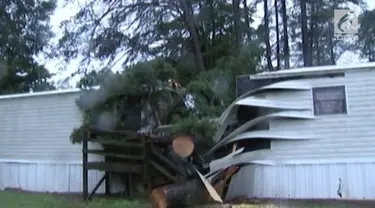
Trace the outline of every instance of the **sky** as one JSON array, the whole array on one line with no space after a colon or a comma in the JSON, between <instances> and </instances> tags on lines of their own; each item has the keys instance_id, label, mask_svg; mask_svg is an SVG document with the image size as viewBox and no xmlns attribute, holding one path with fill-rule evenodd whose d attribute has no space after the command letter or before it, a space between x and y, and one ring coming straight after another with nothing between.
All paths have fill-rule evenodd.
<instances>
[{"instance_id":1,"label":"sky","mask_svg":"<svg viewBox=\"0 0 375 208\"><path fill-rule=\"evenodd\" d=\"M79 9L80 5L84 5L87 0L78 0L73 4L63 5L63 0L58 0L58 6L51 18L52 29L56 36L52 41L53 44L56 44L58 39L62 36L62 31L59 26L61 22L68 19L74 15ZM69 76L73 72L77 69L79 62L78 60L72 60L68 66L66 70L59 70L61 67L61 59L50 60L46 60L39 57L39 61L41 64L45 64L46 68L53 73L57 73L57 75L53 77L53 81L57 82ZM358 55L351 52L348 52L343 54L337 62L338 65L344 65L350 63L358 63L363 61L358 56ZM262 18L262 5L259 5L258 12L255 19L253 25L258 26ZM369 9L374 9L375 5L375 0L364 0L368 3ZM74 87L75 84L79 79L78 75L69 81L69 84ZM116 64L112 70L115 71L121 70L121 64ZM359 8L354 6L349 8L356 10L354 11L360 12Z\"/></svg>"}]
</instances>

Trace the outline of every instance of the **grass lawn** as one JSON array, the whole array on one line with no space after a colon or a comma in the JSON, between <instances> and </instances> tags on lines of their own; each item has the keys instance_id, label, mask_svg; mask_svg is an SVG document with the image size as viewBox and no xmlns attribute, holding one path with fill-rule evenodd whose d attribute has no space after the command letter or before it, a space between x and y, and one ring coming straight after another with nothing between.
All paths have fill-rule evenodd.
<instances>
[{"instance_id":1,"label":"grass lawn","mask_svg":"<svg viewBox=\"0 0 375 208\"><path fill-rule=\"evenodd\" d=\"M98 197L87 203L83 203L81 200L80 195L61 195L53 194L31 193L19 191L0 191L0 208L151 208L150 204L144 200L128 200L117 198L102 198ZM375 207L375 203L367 201L352 202L336 201L331 201L319 202L307 200L293 201L295 200L268 200L266 201L262 201L255 204L239 205L231 207L234 208L371 208ZM217 208L221 206L202 206L202 208ZM224 206L222 207L228 208L228 206Z\"/></svg>"},{"instance_id":2,"label":"grass lawn","mask_svg":"<svg viewBox=\"0 0 375 208\"><path fill-rule=\"evenodd\" d=\"M80 196L62 196L51 194L28 193L11 191L2 191L0 194L0 207L3 208L149 208L150 206L147 202L140 200L133 200L111 199L104 199L100 198L94 199L87 203L83 203L79 197Z\"/></svg>"}]
</instances>

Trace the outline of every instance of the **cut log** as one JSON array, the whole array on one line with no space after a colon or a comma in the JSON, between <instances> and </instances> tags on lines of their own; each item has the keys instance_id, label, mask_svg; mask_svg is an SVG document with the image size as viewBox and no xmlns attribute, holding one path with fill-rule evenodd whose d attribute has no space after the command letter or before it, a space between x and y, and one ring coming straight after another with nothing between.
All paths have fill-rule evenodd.
<instances>
[{"instance_id":1,"label":"cut log","mask_svg":"<svg viewBox=\"0 0 375 208\"><path fill-rule=\"evenodd\" d=\"M153 208L163 208L184 207L188 207L196 204L200 204L207 201L207 194L204 194L206 191L202 183L199 179L194 179L184 182L171 184L166 186L154 189L151 193L151 200Z\"/></svg>"},{"instance_id":2,"label":"cut log","mask_svg":"<svg viewBox=\"0 0 375 208\"><path fill-rule=\"evenodd\" d=\"M189 156L193 153L194 149L194 142L192 137L188 136L180 136L173 139L172 144L173 151L178 155L184 158Z\"/></svg>"},{"instance_id":3,"label":"cut log","mask_svg":"<svg viewBox=\"0 0 375 208\"><path fill-rule=\"evenodd\" d=\"M151 200L153 208L188 207L201 204L210 203L214 203L215 200L213 200L200 179L196 178L184 182L176 183L154 189L151 194ZM230 167L220 173L216 182L212 183L214 188L217 192L222 193L223 184L225 184L233 174L237 167Z\"/></svg>"}]
</instances>

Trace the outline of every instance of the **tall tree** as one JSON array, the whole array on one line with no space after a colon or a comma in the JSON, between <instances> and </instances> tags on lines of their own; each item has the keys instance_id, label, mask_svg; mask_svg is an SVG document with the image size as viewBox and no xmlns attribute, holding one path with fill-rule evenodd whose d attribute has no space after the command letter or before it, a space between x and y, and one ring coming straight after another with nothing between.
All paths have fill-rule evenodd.
<instances>
[{"instance_id":1,"label":"tall tree","mask_svg":"<svg viewBox=\"0 0 375 208\"><path fill-rule=\"evenodd\" d=\"M36 91L40 91L54 89L54 86L50 84L48 79L52 76L44 66L39 65L34 58L44 52L52 35L49 24L49 18L56 6L54 1L23 0L0 1L0 26L3 30L0 30L0 54L3 59L6 72L0 81L0 93L6 93L27 92L31 90Z\"/></svg>"},{"instance_id":2,"label":"tall tree","mask_svg":"<svg viewBox=\"0 0 375 208\"><path fill-rule=\"evenodd\" d=\"M281 0L282 15L283 33L283 51L284 63L284 67L285 69L289 69L290 67L290 58L289 41L288 24L287 11L286 4L286 0Z\"/></svg>"},{"instance_id":3,"label":"tall tree","mask_svg":"<svg viewBox=\"0 0 375 208\"><path fill-rule=\"evenodd\" d=\"M186 24L191 37L192 37L194 52L195 57L197 66L200 71L204 71L205 67L201 50L201 45L198 34L197 30L198 26L195 19L193 9L192 7L187 0L182 0L180 1L183 14L185 18L185 22Z\"/></svg>"},{"instance_id":4,"label":"tall tree","mask_svg":"<svg viewBox=\"0 0 375 208\"><path fill-rule=\"evenodd\" d=\"M310 59L311 53L309 43L309 35L307 23L308 18L307 15L307 4L306 0L300 0L301 17L301 23L302 39L303 57L304 66L310 66L312 65Z\"/></svg>"},{"instance_id":5,"label":"tall tree","mask_svg":"<svg viewBox=\"0 0 375 208\"><path fill-rule=\"evenodd\" d=\"M245 25L245 29L247 37L247 40L250 41L252 40L252 29L250 25L251 23L250 12L251 14L250 8L249 8L247 0L243 0L244 13Z\"/></svg>"},{"instance_id":6,"label":"tall tree","mask_svg":"<svg viewBox=\"0 0 375 208\"><path fill-rule=\"evenodd\" d=\"M360 25L357 44L356 45L356 50L357 48L360 52L361 57L366 59L371 62L375 62L375 26L373 23L375 16L375 10L371 10L373 11L366 11L361 15L360 20Z\"/></svg>"},{"instance_id":7,"label":"tall tree","mask_svg":"<svg viewBox=\"0 0 375 208\"><path fill-rule=\"evenodd\" d=\"M269 28L269 17L268 2L267 0L263 0L264 14L264 40L266 47L266 55L267 65L268 71L273 71L272 58L272 54L270 41Z\"/></svg>"},{"instance_id":8,"label":"tall tree","mask_svg":"<svg viewBox=\"0 0 375 208\"><path fill-rule=\"evenodd\" d=\"M276 0L274 1L275 13L275 18L276 26L275 24L276 30L276 52L277 64L276 69L279 70L280 70L281 61L280 54L280 42L279 25L279 15L278 0Z\"/></svg>"},{"instance_id":9,"label":"tall tree","mask_svg":"<svg viewBox=\"0 0 375 208\"><path fill-rule=\"evenodd\" d=\"M236 41L236 49L237 54L240 50L242 45L242 31L241 22L240 5L240 0L232 0L233 9L234 17L234 21L233 19L234 24Z\"/></svg>"}]
</instances>

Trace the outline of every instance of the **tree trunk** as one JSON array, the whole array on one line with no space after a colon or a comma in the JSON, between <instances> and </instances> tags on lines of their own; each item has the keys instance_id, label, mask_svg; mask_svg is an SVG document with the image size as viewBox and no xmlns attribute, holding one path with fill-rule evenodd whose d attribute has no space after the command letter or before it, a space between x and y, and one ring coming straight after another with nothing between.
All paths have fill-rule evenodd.
<instances>
[{"instance_id":1,"label":"tree trunk","mask_svg":"<svg viewBox=\"0 0 375 208\"><path fill-rule=\"evenodd\" d=\"M240 0L233 0L232 3L234 15L234 24L236 40L236 53L239 53L242 43L242 35L241 22L241 18L239 4L240 6Z\"/></svg>"},{"instance_id":2,"label":"tree trunk","mask_svg":"<svg viewBox=\"0 0 375 208\"><path fill-rule=\"evenodd\" d=\"M309 15L310 17L310 29L308 33L309 35L309 50L310 48L309 58L310 66L314 65L314 42L315 44L314 40L318 37L315 35L320 35L314 31L316 30L317 31L315 27L316 25L315 12L315 4L314 4L312 5L311 6L311 14Z\"/></svg>"},{"instance_id":3,"label":"tree trunk","mask_svg":"<svg viewBox=\"0 0 375 208\"><path fill-rule=\"evenodd\" d=\"M279 70L280 70L280 43L279 26L279 21L278 4L278 0L275 0L274 4L275 8L275 13L276 29L276 37L277 43L276 41L277 52L276 57L277 55L277 64L276 69Z\"/></svg>"},{"instance_id":4,"label":"tree trunk","mask_svg":"<svg viewBox=\"0 0 375 208\"><path fill-rule=\"evenodd\" d=\"M247 4L247 0L243 0L244 12L244 17L246 25L246 33L248 41L251 41L252 38L250 22L249 17L249 12Z\"/></svg>"},{"instance_id":5,"label":"tree trunk","mask_svg":"<svg viewBox=\"0 0 375 208\"><path fill-rule=\"evenodd\" d=\"M264 39L266 46L266 55L268 71L273 71L272 61L271 56L271 49L269 33L269 21L268 6L268 2L267 0L263 0L264 4Z\"/></svg>"},{"instance_id":6,"label":"tree trunk","mask_svg":"<svg viewBox=\"0 0 375 208\"><path fill-rule=\"evenodd\" d=\"M196 22L193 14L192 9L189 5L187 0L180 0L182 10L183 10L185 18L185 20L188 30L193 41L193 46L195 54L196 63L199 70L200 71L205 71L205 67L203 57L201 50L201 45L198 34L196 28Z\"/></svg>"},{"instance_id":7,"label":"tree trunk","mask_svg":"<svg viewBox=\"0 0 375 208\"><path fill-rule=\"evenodd\" d=\"M290 67L290 59L289 44L288 27L288 22L286 8L286 0L281 0L282 8L282 14L283 30L284 44L283 42L284 63L284 67L285 69L289 69Z\"/></svg>"},{"instance_id":8,"label":"tree trunk","mask_svg":"<svg viewBox=\"0 0 375 208\"><path fill-rule=\"evenodd\" d=\"M309 59L311 51L309 49L309 41L307 23L307 13L306 4L306 0L301 0L300 3L301 3L300 8L301 6L301 22L302 40L302 44L303 58L304 66L311 66L310 60Z\"/></svg>"},{"instance_id":9,"label":"tree trunk","mask_svg":"<svg viewBox=\"0 0 375 208\"><path fill-rule=\"evenodd\" d=\"M317 53L316 58L317 64L318 66L321 65L321 51L319 42L320 38L318 37L315 38L316 44L315 43L316 49L316 55Z\"/></svg>"},{"instance_id":10,"label":"tree trunk","mask_svg":"<svg viewBox=\"0 0 375 208\"><path fill-rule=\"evenodd\" d=\"M151 194L151 201L154 208L187 207L191 207L195 205L202 204L214 201L208 192L203 183L200 179L192 179L187 181L168 185L166 186L154 189ZM222 197L224 187L228 182L233 175L237 172L238 168L237 166L231 166L220 173L215 178L212 184L216 192Z\"/></svg>"}]
</instances>

